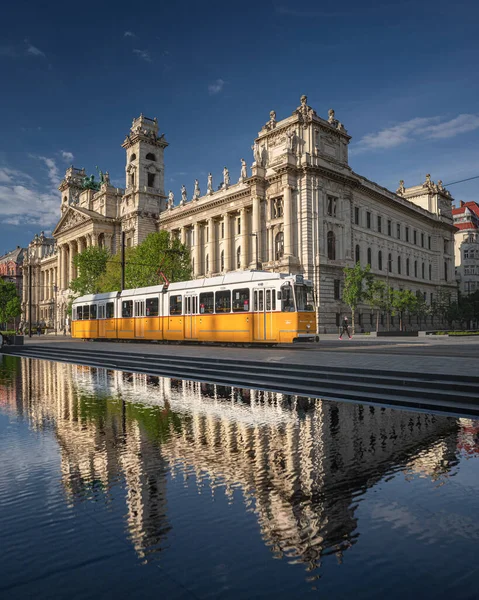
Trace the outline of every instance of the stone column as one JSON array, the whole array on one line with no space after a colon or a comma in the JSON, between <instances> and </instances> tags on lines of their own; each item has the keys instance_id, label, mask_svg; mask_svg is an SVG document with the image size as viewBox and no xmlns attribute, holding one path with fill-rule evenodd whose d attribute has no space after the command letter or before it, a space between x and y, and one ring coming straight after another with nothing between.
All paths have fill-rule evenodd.
<instances>
[{"instance_id":1,"label":"stone column","mask_svg":"<svg viewBox=\"0 0 479 600\"><path fill-rule=\"evenodd\" d=\"M256 256L259 262L262 262L262 245L261 234L260 217L261 205L259 196L255 196L253 199L252 222L252 233L256 234L254 241L255 246L253 249L253 261L257 262L256 261ZM255 264L255 269L259 266Z\"/></svg>"},{"instance_id":2,"label":"stone column","mask_svg":"<svg viewBox=\"0 0 479 600\"><path fill-rule=\"evenodd\" d=\"M240 212L241 226L241 250L240 261L241 269L244 270L248 267L248 256L249 255L248 248L249 244L248 227L247 218L248 214L245 208L242 208Z\"/></svg>"},{"instance_id":3,"label":"stone column","mask_svg":"<svg viewBox=\"0 0 479 600\"><path fill-rule=\"evenodd\" d=\"M201 273L200 261L201 257L200 246L200 223L196 222L193 228L193 237L192 250L191 254L194 261L194 271L193 276L195 277Z\"/></svg>"},{"instance_id":4,"label":"stone column","mask_svg":"<svg viewBox=\"0 0 479 600\"><path fill-rule=\"evenodd\" d=\"M184 227L181 227L181 244L185 245L186 243L186 227L182 226Z\"/></svg>"},{"instance_id":5,"label":"stone column","mask_svg":"<svg viewBox=\"0 0 479 600\"><path fill-rule=\"evenodd\" d=\"M268 258L271 263L275 258L274 253L274 234L273 227L269 226L267 230L268 240Z\"/></svg>"},{"instance_id":6,"label":"stone column","mask_svg":"<svg viewBox=\"0 0 479 600\"><path fill-rule=\"evenodd\" d=\"M108 233L109 234L105 234L105 247L111 254L112 252L112 238L113 238L112 234Z\"/></svg>"},{"instance_id":7,"label":"stone column","mask_svg":"<svg viewBox=\"0 0 479 600\"><path fill-rule=\"evenodd\" d=\"M284 256L291 256L293 253L293 249L292 245L293 239L291 210L292 206L292 188L288 185L283 189L284 197L283 195L284 203L283 201L284 209Z\"/></svg>"},{"instance_id":8,"label":"stone column","mask_svg":"<svg viewBox=\"0 0 479 600\"><path fill-rule=\"evenodd\" d=\"M216 239L215 222L213 218L208 219L208 226L209 238L208 245L209 267L209 272L212 273L217 271L216 262L216 252L215 254L216 246Z\"/></svg>"},{"instance_id":9,"label":"stone column","mask_svg":"<svg viewBox=\"0 0 479 600\"><path fill-rule=\"evenodd\" d=\"M224 268L225 272L231 271L231 246L230 221L230 216L228 212L223 215L224 229Z\"/></svg>"},{"instance_id":10,"label":"stone column","mask_svg":"<svg viewBox=\"0 0 479 600\"><path fill-rule=\"evenodd\" d=\"M39 275L39 280L40 284L39 293L39 297L40 301L43 301L44 299L44 280L45 276L44 272L41 271L41 267L40 266Z\"/></svg>"},{"instance_id":11,"label":"stone column","mask_svg":"<svg viewBox=\"0 0 479 600\"><path fill-rule=\"evenodd\" d=\"M67 286L68 288L70 283L75 277L75 268L73 263L73 259L75 255L74 247L74 243L70 241L69 246L69 251L68 272L68 279Z\"/></svg>"},{"instance_id":12,"label":"stone column","mask_svg":"<svg viewBox=\"0 0 479 600\"><path fill-rule=\"evenodd\" d=\"M94 233L92 233L91 236L91 245L93 246L97 246L98 244L98 235Z\"/></svg>"}]
</instances>

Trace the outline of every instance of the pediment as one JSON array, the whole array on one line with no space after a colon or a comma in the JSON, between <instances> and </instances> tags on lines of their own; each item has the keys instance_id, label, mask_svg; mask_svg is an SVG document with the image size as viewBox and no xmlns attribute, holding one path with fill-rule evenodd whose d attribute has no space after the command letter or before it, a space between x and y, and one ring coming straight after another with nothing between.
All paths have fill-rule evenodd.
<instances>
[{"instance_id":1,"label":"pediment","mask_svg":"<svg viewBox=\"0 0 479 600\"><path fill-rule=\"evenodd\" d=\"M52 235L56 238L64 232L65 232L81 225L88 222L92 222L92 218L84 214L72 207L69 207L65 213L61 218L54 230Z\"/></svg>"}]
</instances>

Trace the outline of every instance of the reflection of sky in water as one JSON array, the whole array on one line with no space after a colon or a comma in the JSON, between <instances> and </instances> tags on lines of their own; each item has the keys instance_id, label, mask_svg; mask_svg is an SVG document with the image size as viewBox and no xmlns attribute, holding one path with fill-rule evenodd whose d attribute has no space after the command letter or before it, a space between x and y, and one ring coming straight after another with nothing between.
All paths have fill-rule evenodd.
<instances>
[{"instance_id":1,"label":"reflection of sky in water","mask_svg":"<svg viewBox=\"0 0 479 600\"><path fill-rule=\"evenodd\" d=\"M475 567L466 569L460 557L474 552L479 536L479 528L475 523L478 483L478 421L307 398L30 360L9 359L0 364L0 449L3 465L0 476L0 544L8 550L1 569L0 592L13 597L35 590L37 598L47 597L50 584L76 597L97 597L101 588L122 597L130 590L134 598L152 594L159 584L167 597L183 597L280 598L317 597L318 593L339 597L403 597L410 585L421 597L440 597L446 589L454 591L454 598L469 597ZM18 565L29 563L26 571Z\"/></svg>"}]
</instances>

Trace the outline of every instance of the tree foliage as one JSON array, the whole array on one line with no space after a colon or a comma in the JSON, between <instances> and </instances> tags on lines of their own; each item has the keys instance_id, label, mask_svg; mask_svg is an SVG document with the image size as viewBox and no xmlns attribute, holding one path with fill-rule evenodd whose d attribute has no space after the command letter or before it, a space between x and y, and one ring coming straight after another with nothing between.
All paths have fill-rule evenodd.
<instances>
[{"instance_id":1,"label":"tree foliage","mask_svg":"<svg viewBox=\"0 0 479 600\"><path fill-rule=\"evenodd\" d=\"M405 289L403 290L393 290L391 296L391 307L394 313L399 315L400 325L400 331L403 331L403 323L405 314L416 314L421 305L421 301L411 290Z\"/></svg>"},{"instance_id":2,"label":"tree foliage","mask_svg":"<svg viewBox=\"0 0 479 600\"><path fill-rule=\"evenodd\" d=\"M4 281L3 279L0 279L0 323L8 324L8 322L20 316L21 314L21 300L18 295L16 287L14 283Z\"/></svg>"},{"instance_id":3,"label":"tree foliage","mask_svg":"<svg viewBox=\"0 0 479 600\"><path fill-rule=\"evenodd\" d=\"M379 331L379 313L388 309L388 303L387 296L388 290L385 283L382 281L374 278L370 280L367 291L367 295L365 299L367 303L371 308L371 309L376 311L376 331Z\"/></svg>"},{"instance_id":4,"label":"tree foliage","mask_svg":"<svg viewBox=\"0 0 479 600\"><path fill-rule=\"evenodd\" d=\"M358 261L353 268L345 267L344 270L344 280L343 299L350 308L352 317L351 318L353 334L355 330L355 312L358 304L367 299L369 290L373 280L373 276L370 272L370 265L368 265L363 269Z\"/></svg>"},{"instance_id":5,"label":"tree foliage","mask_svg":"<svg viewBox=\"0 0 479 600\"><path fill-rule=\"evenodd\" d=\"M99 282L102 275L105 272L110 255L107 250L98 246L90 246L73 258L74 265L78 268L78 277L70 282L70 288L73 292L75 296L82 296L88 294L93 294L101 292Z\"/></svg>"}]
</instances>

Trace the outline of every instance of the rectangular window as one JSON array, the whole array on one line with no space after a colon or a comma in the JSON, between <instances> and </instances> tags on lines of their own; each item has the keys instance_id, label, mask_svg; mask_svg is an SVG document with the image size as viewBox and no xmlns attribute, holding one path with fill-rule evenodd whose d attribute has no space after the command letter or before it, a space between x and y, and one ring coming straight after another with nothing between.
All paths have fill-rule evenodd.
<instances>
[{"instance_id":1,"label":"rectangular window","mask_svg":"<svg viewBox=\"0 0 479 600\"><path fill-rule=\"evenodd\" d=\"M271 311L271 290L269 289L265 291L266 301L266 309L267 311Z\"/></svg>"},{"instance_id":2,"label":"rectangular window","mask_svg":"<svg viewBox=\"0 0 479 600\"><path fill-rule=\"evenodd\" d=\"M112 302L107 302L106 305L106 317L107 319L114 318L114 303Z\"/></svg>"},{"instance_id":3,"label":"rectangular window","mask_svg":"<svg viewBox=\"0 0 479 600\"><path fill-rule=\"evenodd\" d=\"M249 311L250 299L250 292L248 288L244 288L242 289L237 289L233 290L233 312L242 312Z\"/></svg>"},{"instance_id":4,"label":"rectangular window","mask_svg":"<svg viewBox=\"0 0 479 600\"><path fill-rule=\"evenodd\" d=\"M76 311L77 316L77 320L82 320L83 316L83 313L82 306L77 306Z\"/></svg>"},{"instance_id":5,"label":"rectangular window","mask_svg":"<svg viewBox=\"0 0 479 600\"><path fill-rule=\"evenodd\" d=\"M392 224L391 220L388 220L387 224L388 226L388 235L391 236L392 234Z\"/></svg>"},{"instance_id":6,"label":"rectangular window","mask_svg":"<svg viewBox=\"0 0 479 600\"><path fill-rule=\"evenodd\" d=\"M416 246L417 244L417 232L418 231L414 230L413 235L413 242Z\"/></svg>"},{"instance_id":7,"label":"rectangular window","mask_svg":"<svg viewBox=\"0 0 479 600\"><path fill-rule=\"evenodd\" d=\"M132 299L127 301L122 301L122 317L124 318L128 318L132 317L133 313L133 303Z\"/></svg>"},{"instance_id":8,"label":"rectangular window","mask_svg":"<svg viewBox=\"0 0 479 600\"><path fill-rule=\"evenodd\" d=\"M147 176L147 183L148 187L154 187L155 181L155 174L153 173L148 173Z\"/></svg>"},{"instance_id":9,"label":"rectangular window","mask_svg":"<svg viewBox=\"0 0 479 600\"><path fill-rule=\"evenodd\" d=\"M281 289L281 310L284 312L294 312L295 308L293 294L293 290L291 286L287 285L283 285Z\"/></svg>"},{"instance_id":10,"label":"rectangular window","mask_svg":"<svg viewBox=\"0 0 479 600\"><path fill-rule=\"evenodd\" d=\"M381 216L378 216L377 219L377 229L380 234L382 230L382 220Z\"/></svg>"},{"instance_id":11,"label":"rectangular window","mask_svg":"<svg viewBox=\"0 0 479 600\"><path fill-rule=\"evenodd\" d=\"M105 306L104 304L100 304L99 306L98 304L98 319L104 319L105 317Z\"/></svg>"},{"instance_id":12,"label":"rectangular window","mask_svg":"<svg viewBox=\"0 0 479 600\"><path fill-rule=\"evenodd\" d=\"M241 234L241 218L238 218L237 221L237 234Z\"/></svg>"},{"instance_id":13,"label":"rectangular window","mask_svg":"<svg viewBox=\"0 0 479 600\"><path fill-rule=\"evenodd\" d=\"M335 279L334 282L334 299L336 300L340 300L340 281L339 279Z\"/></svg>"},{"instance_id":14,"label":"rectangular window","mask_svg":"<svg viewBox=\"0 0 479 600\"><path fill-rule=\"evenodd\" d=\"M401 239L401 226L398 222L397 227L397 239Z\"/></svg>"},{"instance_id":15,"label":"rectangular window","mask_svg":"<svg viewBox=\"0 0 479 600\"><path fill-rule=\"evenodd\" d=\"M145 302L142 300L135 300L135 311L134 316L138 317L142 317L145 316Z\"/></svg>"},{"instance_id":16,"label":"rectangular window","mask_svg":"<svg viewBox=\"0 0 479 600\"><path fill-rule=\"evenodd\" d=\"M224 239L225 233L225 227L224 220L221 224L221 238Z\"/></svg>"},{"instance_id":17,"label":"rectangular window","mask_svg":"<svg viewBox=\"0 0 479 600\"><path fill-rule=\"evenodd\" d=\"M431 250L432 243L430 234L428 237L428 249Z\"/></svg>"},{"instance_id":18,"label":"rectangular window","mask_svg":"<svg viewBox=\"0 0 479 600\"><path fill-rule=\"evenodd\" d=\"M146 316L158 316L159 314L159 299L157 298L147 298L146 301Z\"/></svg>"},{"instance_id":19,"label":"rectangular window","mask_svg":"<svg viewBox=\"0 0 479 600\"><path fill-rule=\"evenodd\" d=\"M366 214L367 228L370 229L371 227L371 213L368 211Z\"/></svg>"},{"instance_id":20,"label":"rectangular window","mask_svg":"<svg viewBox=\"0 0 479 600\"><path fill-rule=\"evenodd\" d=\"M421 233L421 247L424 247L424 242L425 238L424 233Z\"/></svg>"},{"instance_id":21,"label":"rectangular window","mask_svg":"<svg viewBox=\"0 0 479 600\"><path fill-rule=\"evenodd\" d=\"M354 221L356 225L359 225L359 207L354 207Z\"/></svg>"},{"instance_id":22,"label":"rectangular window","mask_svg":"<svg viewBox=\"0 0 479 600\"><path fill-rule=\"evenodd\" d=\"M204 313L209 314L214 313L214 296L213 292L205 292L200 294L199 298L200 308L200 314Z\"/></svg>"},{"instance_id":23,"label":"rectangular window","mask_svg":"<svg viewBox=\"0 0 479 600\"><path fill-rule=\"evenodd\" d=\"M180 295L173 295L171 296L170 297L170 315L181 315L182 313L182 296Z\"/></svg>"},{"instance_id":24,"label":"rectangular window","mask_svg":"<svg viewBox=\"0 0 479 600\"><path fill-rule=\"evenodd\" d=\"M90 306L90 319L97 319L97 306L98 305L94 304Z\"/></svg>"},{"instance_id":25,"label":"rectangular window","mask_svg":"<svg viewBox=\"0 0 479 600\"><path fill-rule=\"evenodd\" d=\"M215 293L215 313L227 313L231 312L231 293L228 289L224 291L220 291Z\"/></svg>"},{"instance_id":26,"label":"rectangular window","mask_svg":"<svg viewBox=\"0 0 479 600\"><path fill-rule=\"evenodd\" d=\"M405 230L405 238L406 242L409 242L409 227L406 227Z\"/></svg>"},{"instance_id":27,"label":"rectangular window","mask_svg":"<svg viewBox=\"0 0 479 600\"><path fill-rule=\"evenodd\" d=\"M89 320L89 309L90 309L89 305L85 305L84 307L83 305L83 320Z\"/></svg>"}]
</instances>

